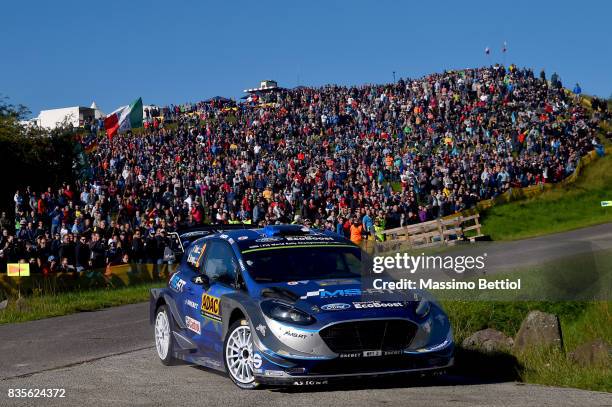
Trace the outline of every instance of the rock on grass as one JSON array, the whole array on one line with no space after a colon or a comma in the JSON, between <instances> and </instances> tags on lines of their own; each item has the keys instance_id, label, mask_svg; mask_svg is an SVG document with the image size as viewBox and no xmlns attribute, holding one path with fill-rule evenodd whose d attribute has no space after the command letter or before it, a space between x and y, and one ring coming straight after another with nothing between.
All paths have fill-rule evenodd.
<instances>
[{"instance_id":1,"label":"rock on grass","mask_svg":"<svg viewBox=\"0 0 612 407\"><path fill-rule=\"evenodd\" d=\"M601 367L610 366L612 359L612 346L602 339L599 338L579 345L573 352L571 352L568 356L571 361L583 367L590 367L594 366Z\"/></svg>"},{"instance_id":2,"label":"rock on grass","mask_svg":"<svg viewBox=\"0 0 612 407\"><path fill-rule=\"evenodd\" d=\"M501 332L491 328L487 328L476 332L471 335L462 342L462 347L465 349L482 351L487 353L506 352L510 350L514 343L513 339Z\"/></svg>"},{"instance_id":3,"label":"rock on grass","mask_svg":"<svg viewBox=\"0 0 612 407\"><path fill-rule=\"evenodd\" d=\"M522 322L514 341L514 352L521 353L532 348L549 348L563 350L563 344L560 324L558 316L535 310L529 312L527 316Z\"/></svg>"}]
</instances>

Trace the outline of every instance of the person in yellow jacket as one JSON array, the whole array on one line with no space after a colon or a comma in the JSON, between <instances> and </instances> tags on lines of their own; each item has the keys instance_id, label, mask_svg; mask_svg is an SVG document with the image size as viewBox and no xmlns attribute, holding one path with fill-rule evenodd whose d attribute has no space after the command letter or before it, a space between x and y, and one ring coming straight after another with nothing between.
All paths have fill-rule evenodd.
<instances>
[{"instance_id":1,"label":"person in yellow jacket","mask_svg":"<svg viewBox=\"0 0 612 407\"><path fill-rule=\"evenodd\" d=\"M231 213L230 218L228 221L229 224L240 224L241 222L236 216L234 213Z\"/></svg>"},{"instance_id":2,"label":"person in yellow jacket","mask_svg":"<svg viewBox=\"0 0 612 407\"><path fill-rule=\"evenodd\" d=\"M270 188L268 187L267 186L263 192L263 196L265 200L266 199L269 203L270 202L273 194Z\"/></svg>"},{"instance_id":3,"label":"person in yellow jacket","mask_svg":"<svg viewBox=\"0 0 612 407\"><path fill-rule=\"evenodd\" d=\"M385 235L382 233L385 229L385 219L379 216L375 218L374 227L374 232L376 240L381 242L385 241Z\"/></svg>"}]
</instances>

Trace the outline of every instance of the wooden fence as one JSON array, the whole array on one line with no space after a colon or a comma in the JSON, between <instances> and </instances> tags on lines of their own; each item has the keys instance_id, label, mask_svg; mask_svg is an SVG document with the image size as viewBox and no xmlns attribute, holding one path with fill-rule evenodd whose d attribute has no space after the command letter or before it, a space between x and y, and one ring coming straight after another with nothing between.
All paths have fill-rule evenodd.
<instances>
[{"instance_id":1,"label":"wooden fence","mask_svg":"<svg viewBox=\"0 0 612 407\"><path fill-rule=\"evenodd\" d=\"M467 240L472 241L482 236L481 231L481 226L479 221L480 215L477 214L466 216L461 215L452 217L442 218L431 221L384 230L382 233L386 239L382 242L377 242L369 240L363 242L362 247L369 252L373 251L377 252L401 249L405 250L408 249L453 244L460 240Z\"/></svg>"}]
</instances>

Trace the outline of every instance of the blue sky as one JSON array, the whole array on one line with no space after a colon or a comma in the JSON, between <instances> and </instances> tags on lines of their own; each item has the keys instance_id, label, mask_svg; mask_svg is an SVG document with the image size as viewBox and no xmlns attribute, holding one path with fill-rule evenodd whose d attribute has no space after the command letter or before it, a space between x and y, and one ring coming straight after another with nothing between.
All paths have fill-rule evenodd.
<instances>
[{"instance_id":1,"label":"blue sky","mask_svg":"<svg viewBox=\"0 0 612 407\"><path fill-rule=\"evenodd\" d=\"M243 89L256 86L261 79L276 79L281 86L318 85L329 83L354 84L391 82L393 70L398 77L416 77L445 69L471 67L500 62L532 67L538 73L544 67L549 75L556 70L567 87L579 81L585 92L607 97L612 93L612 30L609 18L612 14L612 2L466 1L312 1L304 2L179 0L175 1L37 1L22 0L3 3L0 21L2 48L0 66L0 93L11 98L11 102L25 104L36 116L40 109L90 104L94 100L106 113L142 95L144 103L165 104L200 100L217 95L240 98ZM500 48L505 40L509 45L504 59ZM486 45L493 49L490 59L483 54Z\"/></svg>"}]
</instances>

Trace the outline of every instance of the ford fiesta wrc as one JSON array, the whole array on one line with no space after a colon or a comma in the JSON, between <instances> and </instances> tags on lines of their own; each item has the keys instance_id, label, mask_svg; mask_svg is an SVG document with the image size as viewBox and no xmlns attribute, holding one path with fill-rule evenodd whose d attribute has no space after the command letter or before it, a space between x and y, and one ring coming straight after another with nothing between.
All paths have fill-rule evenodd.
<instances>
[{"instance_id":1,"label":"ford fiesta wrc","mask_svg":"<svg viewBox=\"0 0 612 407\"><path fill-rule=\"evenodd\" d=\"M452 365L454 345L448 318L436 302L418 293L389 293L367 287L364 280L365 255L351 242L333 233L319 232L297 225L277 225L256 229L219 230L186 242L177 271L170 276L167 287L150 291L150 320L153 325L156 351L163 364L168 365L180 360L225 372L236 385L244 389L253 389L260 385L308 385L325 384L334 379L415 372L427 373L440 371Z\"/></svg>"}]
</instances>

